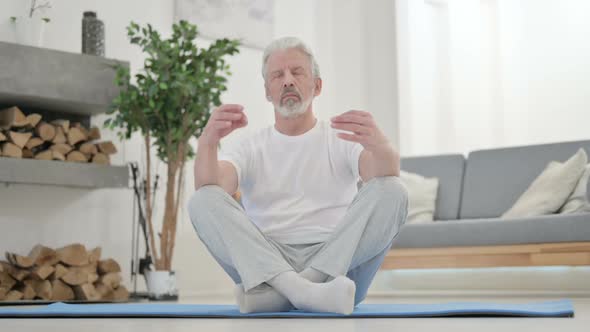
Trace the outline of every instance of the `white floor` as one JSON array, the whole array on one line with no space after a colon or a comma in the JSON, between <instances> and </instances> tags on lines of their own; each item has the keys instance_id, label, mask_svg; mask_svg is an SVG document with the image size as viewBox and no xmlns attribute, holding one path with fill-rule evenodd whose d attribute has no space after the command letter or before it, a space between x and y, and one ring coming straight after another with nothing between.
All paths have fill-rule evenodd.
<instances>
[{"instance_id":1,"label":"white floor","mask_svg":"<svg viewBox=\"0 0 590 332\"><path fill-rule=\"evenodd\" d=\"M320 331L324 332L335 331L341 332L364 331L376 332L380 331L395 332L441 331L498 332L520 331L525 332L551 332L590 331L590 297L570 297L574 303L576 316L572 318L450 318L390 319L195 319L0 319L0 331L18 332L25 331L64 332L124 331L159 332L238 331L243 332L254 331L258 332L269 331L287 332L292 331ZM435 298L423 297L380 297L367 299L366 303L435 303L453 301L470 301L515 302L521 303L557 299L546 297L529 297L525 298L495 297L475 298L439 297ZM229 299L195 298L181 301L187 303L228 303Z\"/></svg>"}]
</instances>

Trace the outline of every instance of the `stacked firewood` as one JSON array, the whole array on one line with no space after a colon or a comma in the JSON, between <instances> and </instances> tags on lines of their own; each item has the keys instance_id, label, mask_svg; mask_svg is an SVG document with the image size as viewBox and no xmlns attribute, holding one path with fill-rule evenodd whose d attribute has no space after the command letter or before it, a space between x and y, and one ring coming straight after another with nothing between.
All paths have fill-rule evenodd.
<instances>
[{"instance_id":1,"label":"stacked firewood","mask_svg":"<svg viewBox=\"0 0 590 332\"><path fill-rule=\"evenodd\" d=\"M49 122L43 121L42 116L35 113L26 115L16 106L0 111L0 156L18 158L29 158L43 160L55 160L85 163L89 162L99 164L110 165L110 155L117 153L115 145L110 141L98 142L101 137L100 130L96 127L86 128L79 123L72 123L68 120L57 120Z\"/></svg>"},{"instance_id":2,"label":"stacked firewood","mask_svg":"<svg viewBox=\"0 0 590 332\"><path fill-rule=\"evenodd\" d=\"M121 285L122 280L120 266L114 259L107 259L101 260L101 250L100 246L88 252L83 244L73 244L55 250L41 245L35 246L27 256L6 252L7 261L0 261L0 301L12 301L40 299L46 301L71 301L75 300L90 301L126 301L130 296L125 286Z\"/></svg>"}]
</instances>

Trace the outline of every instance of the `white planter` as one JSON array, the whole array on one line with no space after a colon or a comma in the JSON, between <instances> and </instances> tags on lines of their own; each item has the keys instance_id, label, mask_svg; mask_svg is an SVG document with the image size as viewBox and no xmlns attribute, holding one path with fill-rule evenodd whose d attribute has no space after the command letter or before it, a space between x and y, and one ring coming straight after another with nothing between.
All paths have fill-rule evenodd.
<instances>
[{"instance_id":1,"label":"white planter","mask_svg":"<svg viewBox=\"0 0 590 332\"><path fill-rule=\"evenodd\" d=\"M14 27L15 42L19 44L28 45L30 46L41 47L43 43L43 38L44 30L46 22L42 18L38 17L17 17L16 21L13 23Z\"/></svg>"},{"instance_id":2,"label":"white planter","mask_svg":"<svg viewBox=\"0 0 590 332\"><path fill-rule=\"evenodd\" d=\"M148 291L150 299L157 300L174 300L178 299L178 294L176 278L174 271L145 271L144 275L145 275Z\"/></svg>"}]
</instances>

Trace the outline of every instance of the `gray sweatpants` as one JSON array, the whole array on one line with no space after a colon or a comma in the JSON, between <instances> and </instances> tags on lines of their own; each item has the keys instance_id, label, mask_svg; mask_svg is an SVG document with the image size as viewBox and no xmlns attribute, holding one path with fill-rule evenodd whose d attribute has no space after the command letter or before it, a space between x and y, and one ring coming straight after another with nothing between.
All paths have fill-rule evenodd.
<instances>
[{"instance_id":1,"label":"gray sweatpants","mask_svg":"<svg viewBox=\"0 0 590 332\"><path fill-rule=\"evenodd\" d=\"M199 237L212 255L236 284L242 282L245 292L268 281L280 273L293 270L299 272L307 267L311 267L330 276L328 280L344 274L356 283L355 305L363 300L370 285L393 241L407 217L407 192L398 177L378 177L372 179L363 185L348 208L343 219L326 242L292 245L279 243L262 233L249 218L240 204L229 195L219 186L209 185L199 188L190 199L188 208L191 221Z\"/></svg>"}]
</instances>

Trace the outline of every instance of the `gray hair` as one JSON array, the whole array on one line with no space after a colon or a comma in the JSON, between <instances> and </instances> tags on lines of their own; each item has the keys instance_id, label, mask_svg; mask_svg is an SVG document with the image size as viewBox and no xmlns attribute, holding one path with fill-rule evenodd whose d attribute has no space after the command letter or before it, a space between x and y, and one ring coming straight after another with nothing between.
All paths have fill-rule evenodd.
<instances>
[{"instance_id":1,"label":"gray hair","mask_svg":"<svg viewBox=\"0 0 590 332\"><path fill-rule=\"evenodd\" d=\"M294 37L285 37L274 40L265 48L263 55L262 76L266 81L267 69L267 65L268 59L273 52L280 50L292 49L293 48L297 49L304 53L309 59L312 65L312 73L314 78L320 78L320 71L319 66L311 50L303 41L298 38Z\"/></svg>"}]
</instances>

